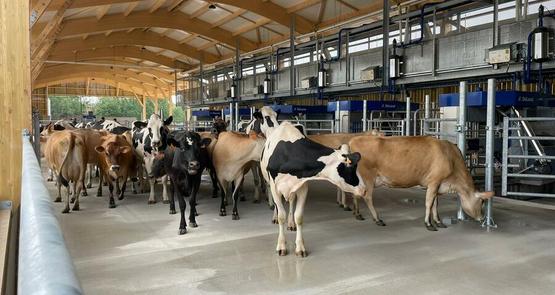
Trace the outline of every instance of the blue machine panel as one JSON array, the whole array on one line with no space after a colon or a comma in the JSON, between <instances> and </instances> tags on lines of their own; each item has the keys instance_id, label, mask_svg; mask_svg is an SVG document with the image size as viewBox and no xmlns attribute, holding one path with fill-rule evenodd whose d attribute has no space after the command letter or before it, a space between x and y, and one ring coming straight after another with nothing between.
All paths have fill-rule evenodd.
<instances>
[{"instance_id":1,"label":"blue machine panel","mask_svg":"<svg viewBox=\"0 0 555 295\"><path fill-rule=\"evenodd\" d=\"M532 92L508 91L496 91L496 106L532 107L540 105L544 105L544 100L550 98L543 94ZM479 91L477 92L469 92L467 95L467 106L472 107L486 107L487 103L487 91ZM439 98L440 107L455 106L459 106L459 93L450 93L448 94L441 94Z\"/></svg>"},{"instance_id":2,"label":"blue machine panel","mask_svg":"<svg viewBox=\"0 0 555 295\"><path fill-rule=\"evenodd\" d=\"M239 115L242 116L249 116L250 114L250 109L246 108L239 108ZM229 112L229 108L225 108L224 111L224 115L229 115L230 111ZM221 116L221 113L220 114Z\"/></svg>"},{"instance_id":3,"label":"blue machine panel","mask_svg":"<svg viewBox=\"0 0 555 295\"><path fill-rule=\"evenodd\" d=\"M312 114L325 113L326 111L326 106L314 106L292 105L275 105L270 105L270 107L275 111L280 113L281 114L298 114L296 113Z\"/></svg>"},{"instance_id":4,"label":"blue machine panel","mask_svg":"<svg viewBox=\"0 0 555 295\"><path fill-rule=\"evenodd\" d=\"M404 111L406 107L406 103L397 101L367 101L367 111L377 110L396 111ZM363 106L363 101L357 100L352 101L339 101L339 106L341 111L362 112ZM335 112L337 102L328 102L327 111L330 112ZM411 103L411 110L413 111L419 109L419 103Z\"/></svg>"},{"instance_id":5,"label":"blue machine panel","mask_svg":"<svg viewBox=\"0 0 555 295\"><path fill-rule=\"evenodd\" d=\"M221 112L220 111L210 110L197 110L192 112L192 115L198 117L211 117L213 118L221 116Z\"/></svg>"}]
</instances>

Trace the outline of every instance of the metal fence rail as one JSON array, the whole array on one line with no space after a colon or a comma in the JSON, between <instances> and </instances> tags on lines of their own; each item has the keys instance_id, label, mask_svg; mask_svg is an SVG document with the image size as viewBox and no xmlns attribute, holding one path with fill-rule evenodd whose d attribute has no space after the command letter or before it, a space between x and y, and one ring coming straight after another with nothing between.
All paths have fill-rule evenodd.
<instances>
[{"instance_id":1,"label":"metal fence rail","mask_svg":"<svg viewBox=\"0 0 555 295\"><path fill-rule=\"evenodd\" d=\"M300 124L304 126L307 133L314 133L318 134L323 133L334 133L335 131L335 124L334 120L316 120L306 119L304 120L295 120L291 122L295 123Z\"/></svg>"},{"instance_id":2,"label":"metal fence rail","mask_svg":"<svg viewBox=\"0 0 555 295\"><path fill-rule=\"evenodd\" d=\"M366 123L368 127L367 130L371 130L375 129L387 135L397 136L401 136L405 135L405 129L406 119L394 119L376 118L367 121Z\"/></svg>"},{"instance_id":3,"label":"metal fence rail","mask_svg":"<svg viewBox=\"0 0 555 295\"><path fill-rule=\"evenodd\" d=\"M62 295L83 293L75 271L73 263L66 247L60 227L54 213L51 200L43 179L36 155L30 142L28 131L23 137L23 157L20 228L18 268L18 294L57 294Z\"/></svg>"},{"instance_id":4,"label":"metal fence rail","mask_svg":"<svg viewBox=\"0 0 555 295\"><path fill-rule=\"evenodd\" d=\"M551 117L513 117L515 118L505 117L503 122L502 171L502 196L509 196L537 197L548 198L555 198L555 193L545 193L531 192L511 191L509 188L510 180L533 180L551 182L555 179L555 174L551 171L540 172L542 167L550 167L551 161L555 159L555 155L547 155L538 145L538 141L555 141L555 136L536 136L531 132L524 132L528 122L554 122L555 118ZM510 144L520 144L522 154L515 153ZM528 148L529 144L537 148ZM528 154L529 150L537 154ZM514 131L518 136L512 135ZM534 160L531 164L529 160Z\"/></svg>"}]
</instances>

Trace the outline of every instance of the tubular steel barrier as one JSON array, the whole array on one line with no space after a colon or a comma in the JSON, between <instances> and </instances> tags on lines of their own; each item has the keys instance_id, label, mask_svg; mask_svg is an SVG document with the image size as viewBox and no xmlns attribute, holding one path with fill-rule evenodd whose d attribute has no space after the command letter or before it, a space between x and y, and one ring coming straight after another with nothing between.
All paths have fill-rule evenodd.
<instances>
[{"instance_id":1,"label":"tubular steel barrier","mask_svg":"<svg viewBox=\"0 0 555 295\"><path fill-rule=\"evenodd\" d=\"M59 295L74 294L83 294L82 290L76 274L75 269L67 248L58 222L53 210L51 200L43 179L36 155L30 142L29 132L25 129L23 137L22 177L21 208L18 268L18 294L55 294Z\"/></svg>"},{"instance_id":2,"label":"tubular steel barrier","mask_svg":"<svg viewBox=\"0 0 555 295\"><path fill-rule=\"evenodd\" d=\"M285 121L289 121L293 124L298 124L303 125L306 133L312 132L317 134L326 133L336 133L335 127L336 127L334 119L326 120L312 120L310 119L298 120L278 120L279 125L280 124Z\"/></svg>"},{"instance_id":3,"label":"tubular steel barrier","mask_svg":"<svg viewBox=\"0 0 555 295\"><path fill-rule=\"evenodd\" d=\"M401 136L405 135L405 129L406 119L394 119L380 118L376 118L367 121L368 126L367 130L371 130L375 129L387 135L397 136Z\"/></svg>"},{"instance_id":4,"label":"tubular steel barrier","mask_svg":"<svg viewBox=\"0 0 555 295\"><path fill-rule=\"evenodd\" d=\"M531 192L511 191L509 188L509 180L535 180L541 182L555 182L555 175L551 169L551 161L555 159L555 155L548 155L543 151L538 148L527 148L530 144L537 147L539 141L555 141L555 136L536 136L532 134L524 136L521 131L525 127L524 123L533 122L555 122L555 118L551 117L533 117L521 118L505 117L503 123L502 169L502 196L509 196L537 197L548 198L555 198L555 193L545 193ZM511 150L510 144L514 142L521 145L521 150L522 154L518 154ZM529 154L528 151L533 151L537 155ZM517 134L515 137L512 131ZM534 162L529 163L530 159Z\"/></svg>"}]
</instances>

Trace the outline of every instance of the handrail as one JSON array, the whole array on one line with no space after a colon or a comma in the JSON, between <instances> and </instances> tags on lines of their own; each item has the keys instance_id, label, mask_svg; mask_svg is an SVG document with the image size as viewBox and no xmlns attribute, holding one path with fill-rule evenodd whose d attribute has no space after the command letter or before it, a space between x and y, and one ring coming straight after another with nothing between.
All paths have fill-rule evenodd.
<instances>
[{"instance_id":1,"label":"handrail","mask_svg":"<svg viewBox=\"0 0 555 295\"><path fill-rule=\"evenodd\" d=\"M83 294L72 260L67 248L58 222L54 214L51 200L43 179L36 155L30 142L29 132L25 130L23 136L22 179L21 206L19 247L18 294L55 294L59 295L74 294Z\"/></svg>"}]
</instances>

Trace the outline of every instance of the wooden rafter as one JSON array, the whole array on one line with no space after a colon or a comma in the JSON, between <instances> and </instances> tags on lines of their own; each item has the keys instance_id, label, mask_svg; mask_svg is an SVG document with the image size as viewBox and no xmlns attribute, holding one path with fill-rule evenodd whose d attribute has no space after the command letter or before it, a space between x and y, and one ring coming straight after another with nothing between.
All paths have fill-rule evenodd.
<instances>
[{"instance_id":1,"label":"wooden rafter","mask_svg":"<svg viewBox=\"0 0 555 295\"><path fill-rule=\"evenodd\" d=\"M255 29L266 24L270 23L272 21L269 19L264 19L264 18L256 22L242 27L232 33L233 36L237 36Z\"/></svg>"},{"instance_id":2,"label":"wooden rafter","mask_svg":"<svg viewBox=\"0 0 555 295\"><path fill-rule=\"evenodd\" d=\"M189 18L196 18L202 15L208 11L211 4L212 3L205 3L205 4L201 6L201 7L194 11L189 15Z\"/></svg>"},{"instance_id":3,"label":"wooden rafter","mask_svg":"<svg viewBox=\"0 0 555 295\"><path fill-rule=\"evenodd\" d=\"M42 16L51 2L53 0L35 0L31 2L30 23L30 28L32 28L38 21Z\"/></svg>"},{"instance_id":4,"label":"wooden rafter","mask_svg":"<svg viewBox=\"0 0 555 295\"><path fill-rule=\"evenodd\" d=\"M360 9L357 7L349 3L344 0L335 0L339 3L355 11L359 11Z\"/></svg>"},{"instance_id":5,"label":"wooden rafter","mask_svg":"<svg viewBox=\"0 0 555 295\"><path fill-rule=\"evenodd\" d=\"M150 7L149 12L150 13L152 13L156 11L164 4L165 4L166 0L156 0L152 6Z\"/></svg>"},{"instance_id":6,"label":"wooden rafter","mask_svg":"<svg viewBox=\"0 0 555 295\"><path fill-rule=\"evenodd\" d=\"M124 16L126 16L126 17L135 9L139 2L131 2L131 4L130 2L124 12Z\"/></svg>"},{"instance_id":7,"label":"wooden rafter","mask_svg":"<svg viewBox=\"0 0 555 295\"><path fill-rule=\"evenodd\" d=\"M173 1L167 8L168 11L172 11L177 10L184 4L189 0L173 0Z\"/></svg>"},{"instance_id":8,"label":"wooden rafter","mask_svg":"<svg viewBox=\"0 0 555 295\"><path fill-rule=\"evenodd\" d=\"M246 10L244 9L239 9L234 12L220 19L214 23L212 24L212 28L218 27L240 16L246 12Z\"/></svg>"},{"instance_id":9,"label":"wooden rafter","mask_svg":"<svg viewBox=\"0 0 555 295\"><path fill-rule=\"evenodd\" d=\"M287 8L287 12L290 13L294 13L296 12L315 5L323 1L325 2L325 0L305 0L297 4Z\"/></svg>"},{"instance_id":10,"label":"wooden rafter","mask_svg":"<svg viewBox=\"0 0 555 295\"><path fill-rule=\"evenodd\" d=\"M108 12L112 5L108 4L109 5L100 6L97 10L96 16L97 20L101 20L106 14Z\"/></svg>"}]
</instances>

